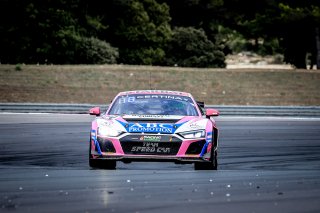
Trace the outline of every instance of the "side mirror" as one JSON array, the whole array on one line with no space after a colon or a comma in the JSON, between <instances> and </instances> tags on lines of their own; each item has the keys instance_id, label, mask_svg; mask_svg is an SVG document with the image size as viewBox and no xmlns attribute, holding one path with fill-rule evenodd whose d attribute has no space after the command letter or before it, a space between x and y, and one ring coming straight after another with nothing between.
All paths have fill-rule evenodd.
<instances>
[{"instance_id":1,"label":"side mirror","mask_svg":"<svg viewBox=\"0 0 320 213\"><path fill-rule=\"evenodd\" d=\"M219 116L219 114L220 114L218 110L214 109L206 109L206 117L209 118L212 116Z\"/></svg>"},{"instance_id":2,"label":"side mirror","mask_svg":"<svg viewBox=\"0 0 320 213\"><path fill-rule=\"evenodd\" d=\"M89 114L92 115L100 116L101 112L100 111L100 107L93 107L95 108L91 108L89 111Z\"/></svg>"}]
</instances>

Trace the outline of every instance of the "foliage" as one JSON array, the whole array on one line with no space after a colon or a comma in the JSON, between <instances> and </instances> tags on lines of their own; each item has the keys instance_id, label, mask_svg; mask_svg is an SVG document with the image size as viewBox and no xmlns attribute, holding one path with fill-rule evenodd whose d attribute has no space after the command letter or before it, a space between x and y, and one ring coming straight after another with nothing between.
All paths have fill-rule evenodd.
<instances>
[{"instance_id":1,"label":"foliage","mask_svg":"<svg viewBox=\"0 0 320 213\"><path fill-rule=\"evenodd\" d=\"M119 56L118 49L111 46L109 43L105 42L93 37L89 38L83 38L79 48L79 61L84 64L114 64L116 63Z\"/></svg>"},{"instance_id":2,"label":"foliage","mask_svg":"<svg viewBox=\"0 0 320 213\"><path fill-rule=\"evenodd\" d=\"M284 3L280 3L279 8L281 12L279 19L283 26L284 26L280 32L282 37L285 38L282 43L284 50L285 61L296 66L298 68L306 68L306 56L310 54L313 64L316 62L317 52L320 51L316 47L316 30L320 25L320 7L318 6L310 5L301 7L299 6L293 6Z\"/></svg>"},{"instance_id":3,"label":"foliage","mask_svg":"<svg viewBox=\"0 0 320 213\"><path fill-rule=\"evenodd\" d=\"M22 69L21 64L16 64L15 69L17 71L22 71Z\"/></svg>"},{"instance_id":4,"label":"foliage","mask_svg":"<svg viewBox=\"0 0 320 213\"><path fill-rule=\"evenodd\" d=\"M283 53L285 62L295 65L298 68L306 68L306 55L312 55L314 63L317 54L315 30L317 26L320 26L319 14L319 1L315 0L302 1L280 0L262 0L253 2L253 0L248 1L232 0L225 0L225 7L228 8L228 13L233 15L234 19L229 27L242 34L247 41L253 41L250 48L255 52L262 54L266 53L269 54Z\"/></svg>"},{"instance_id":5,"label":"foliage","mask_svg":"<svg viewBox=\"0 0 320 213\"><path fill-rule=\"evenodd\" d=\"M214 21L220 19L222 14L219 13L224 4L224 0L167 0L159 0L160 2L164 2L169 5L170 9L170 15L172 18L172 25L182 27L186 27L191 26L197 28L201 28L205 29Z\"/></svg>"},{"instance_id":6,"label":"foliage","mask_svg":"<svg viewBox=\"0 0 320 213\"><path fill-rule=\"evenodd\" d=\"M107 1L89 0L0 0L0 62L13 64L24 63L30 64L35 63L73 64L90 63L117 63L158 65L178 63L182 66L211 66L224 67L221 62L226 54L248 50L261 54L283 54L286 62L294 65L298 68L305 68L307 60L312 64L316 63L319 50L320 38L315 35L320 25L320 0L297 1L287 0L143 0L111 0ZM188 40L192 43L193 49L186 50L182 44ZM180 31L185 31L186 35L181 37L185 41L176 41ZM200 50L196 49L194 44L200 45ZM179 48L182 52L174 51L173 48ZM192 37L199 38L198 44ZM191 28L196 29L202 29L201 33ZM203 44L209 45L204 49ZM320 58L318 62L320 68Z\"/></svg>"},{"instance_id":7,"label":"foliage","mask_svg":"<svg viewBox=\"0 0 320 213\"><path fill-rule=\"evenodd\" d=\"M140 1L136 0L125 1L118 3L115 8L117 12L116 23L110 27L111 32L110 33L114 35L111 41L115 46L119 47L120 57L119 62L127 64L160 64L165 55L163 48L167 41L171 35L171 29L169 23L170 19L168 6L165 4L159 4L154 0L144 0Z\"/></svg>"},{"instance_id":8,"label":"foliage","mask_svg":"<svg viewBox=\"0 0 320 213\"><path fill-rule=\"evenodd\" d=\"M204 31L189 27L187 28L179 27L174 29L173 37L168 45L167 55L167 65L177 65L183 67L225 67L224 59L225 60L223 52L216 47L207 37Z\"/></svg>"},{"instance_id":9,"label":"foliage","mask_svg":"<svg viewBox=\"0 0 320 213\"><path fill-rule=\"evenodd\" d=\"M81 25L81 20L85 19L85 15L79 11L80 0L64 1L66 0L27 0L23 1L15 0L3 0L7 10L1 13L1 33L3 32L3 39L1 39L1 45L3 45L0 56L2 61L6 63L15 63L19 62L30 63L51 63L60 64L79 63L76 57L77 50L81 41L81 37L86 36L88 33L84 26ZM15 17L15 19L9 19L6 17Z\"/></svg>"}]
</instances>

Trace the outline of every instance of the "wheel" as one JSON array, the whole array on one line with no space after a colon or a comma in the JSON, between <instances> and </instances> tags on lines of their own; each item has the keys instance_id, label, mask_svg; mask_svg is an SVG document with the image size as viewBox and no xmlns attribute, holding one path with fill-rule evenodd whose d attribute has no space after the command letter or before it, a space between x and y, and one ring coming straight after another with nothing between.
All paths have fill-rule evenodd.
<instances>
[{"instance_id":1,"label":"wheel","mask_svg":"<svg viewBox=\"0 0 320 213\"><path fill-rule=\"evenodd\" d=\"M116 169L116 161L114 160L98 159L89 159L89 163L90 167L94 168L105 169L112 170Z\"/></svg>"},{"instance_id":2,"label":"wheel","mask_svg":"<svg viewBox=\"0 0 320 213\"><path fill-rule=\"evenodd\" d=\"M218 163L217 158L217 151L213 151L214 155L211 155L211 158L209 162L195 162L194 165L194 169L197 170L217 170Z\"/></svg>"},{"instance_id":3,"label":"wheel","mask_svg":"<svg viewBox=\"0 0 320 213\"><path fill-rule=\"evenodd\" d=\"M91 151L91 140L90 138L89 145L89 166L93 168L107 169L111 170L116 169L116 161L114 160L100 159L96 159L92 158Z\"/></svg>"}]
</instances>

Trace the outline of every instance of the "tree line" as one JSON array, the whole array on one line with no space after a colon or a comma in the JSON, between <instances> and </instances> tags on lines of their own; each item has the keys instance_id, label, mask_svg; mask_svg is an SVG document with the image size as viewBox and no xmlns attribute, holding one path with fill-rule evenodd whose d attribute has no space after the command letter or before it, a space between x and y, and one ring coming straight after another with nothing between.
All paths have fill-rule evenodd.
<instances>
[{"instance_id":1,"label":"tree line","mask_svg":"<svg viewBox=\"0 0 320 213\"><path fill-rule=\"evenodd\" d=\"M320 66L320 40L319 36L320 20L320 0L295 1L291 0L144 0L110 0L106 1L94 0L0 0L0 63L5 64L15 64L19 63L36 64L114 64L118 63L129 64L195 67L225 67L225 58L227 54L243 51L250 51L265 55L283 54L284 61L298 68L306 68L307 64Z\"/></svg>"}]
</instances>

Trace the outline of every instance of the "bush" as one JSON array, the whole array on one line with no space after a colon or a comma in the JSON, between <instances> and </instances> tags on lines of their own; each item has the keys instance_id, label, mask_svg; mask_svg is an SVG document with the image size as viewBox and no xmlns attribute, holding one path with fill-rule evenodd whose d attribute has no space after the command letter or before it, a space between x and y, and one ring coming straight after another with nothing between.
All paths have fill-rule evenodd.
<instances>
[{"instance_id":1,"label":"bush","mask_svg":"<svg viewBox=\"0 0 320 213\"><path fill-rule=\"evenodd\" d=\"M226 66L225 62L225 57L224 53L220 50L218 46L208 39L204 31L189 27L187 28L179 27L174 29L172 38L168 45L167 50L166 65L172 66L176 65L184 67L213 67L213 68Z\"/></svg>"},{"instance_id":2,"label":"bush","mask_svg":"<svg viewBox=\"0 0 320 213\"><path fill-rule=\"evenodd\" d=\"M160 48L153 48L149 47L149 48L144 47L142 48L131 49L127 48L120 50L121 60L127 64L147 65L151 65L160 64L163 59L165 55L165 51Z\"/></svg>"},{"instance_id":3,"label":"bush","mask_svg":"<svg viewBox=\"0 0 320 213\"><path fill-rule=\"evenodd\" d=\"M21 71L22 69L21 64L16 64L15 69L17 71Z\"/></svg>"},{"instance_id":4,"label":"bush","mask_svg":"<svg viewBox=\"0 0 320 213\"><path fill-rule=\"evenodd\" d=\"M113 64L117 63L117 58L118 60L119 54L118 49L113 47L108 43L99 39L91 37L92 38L83 38L79 48L80 61L81 63L90 64Z\"/></svg>"}]
</instances>

